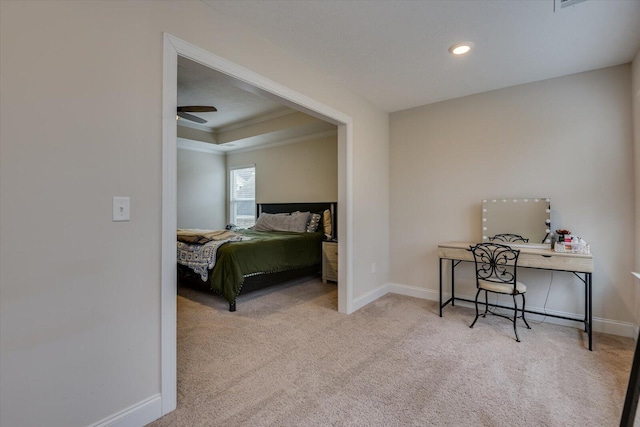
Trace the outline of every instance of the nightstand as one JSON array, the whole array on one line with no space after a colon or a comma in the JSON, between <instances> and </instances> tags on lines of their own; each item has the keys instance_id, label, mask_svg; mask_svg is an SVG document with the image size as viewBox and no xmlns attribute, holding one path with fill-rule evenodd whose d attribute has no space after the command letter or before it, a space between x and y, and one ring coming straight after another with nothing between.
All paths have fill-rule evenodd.
<instances>
[{"instance_id":1,"label":"nightstand","mask_svg":"<svg viewBox=\"0 0 640 427\"><path fill-rule=\"evenodd\" d=\"M327 283L327 280L338 282L338 243L334 241L324 241L322 244L322 279L323 283Z\"/></svg>"}]
</instances>

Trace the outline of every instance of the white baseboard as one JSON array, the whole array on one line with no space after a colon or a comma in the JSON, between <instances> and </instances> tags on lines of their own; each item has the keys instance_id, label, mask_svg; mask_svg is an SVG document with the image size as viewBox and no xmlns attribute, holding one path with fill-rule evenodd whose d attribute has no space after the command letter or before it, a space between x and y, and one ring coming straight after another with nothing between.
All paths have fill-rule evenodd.
<instances>
[{"instance_id":1,"label":"white baseboard","mask_svg":"<svg viewBox=\"0 0 640 427\"><path fill-rule=\"evenodd\" d=\"M395 283L388 283L364 296L370 297L376 294L376 298L368 300L365 305L382 296L387 293L392 293L435 301L439 301L439 295L438 291L431 290L417 287ZM635 338L637 337L637 328L633 323L593 317L593 331L596 332ZM580 323L576 322L547 316L544 321L547 323L573 327L580 327ZM547 314L560 315L570 317L580 317L584 314L572 313L550 310L546 310ZM456 306L474 308L474 304L461 301L456 301ZM527 318L536 321L542 320L545 316L528 314ZM466 295L458 295L458 297L473 300L475 295L470 296ZM528 307L528 309L539 311L545 311L540 307ZM443 300L449 299L450 295L445 294Z\"/></svg>"},{"instance_id":2,"label":"white baseboard","mask_svg":"<svg viewBox=\"0 0 640 427\"><path fill-rule=\"evenodd\" d=\"M432 290L408 285L404 285L395 283L388 283L387 285L390 290L387 292L408 296L435 301L439 301L439 292Z\"/></svg>"},{"instance_id":3,"label":"white baseboard","mask_svg":"<svg viewBox=\"0 0 640 427\"><path fill-rule=\"evenodd\" d=\"M91 426L92 427L142 427L161 417L161 395L157 394L117 413L107 417Z\"/></svg>"},{"instance_id":4,"label":"white baseboard","mask_svg":"<svg viewBox=\"0 0 640 427\"><path fill-rule=\"evenodd\" d=\"M353 307L352 313L372 302L377 299L383 296L389 292L389 285L385 284L371 291L364 295L353 300L352 309Z\"/></svg>"}]
</instances>

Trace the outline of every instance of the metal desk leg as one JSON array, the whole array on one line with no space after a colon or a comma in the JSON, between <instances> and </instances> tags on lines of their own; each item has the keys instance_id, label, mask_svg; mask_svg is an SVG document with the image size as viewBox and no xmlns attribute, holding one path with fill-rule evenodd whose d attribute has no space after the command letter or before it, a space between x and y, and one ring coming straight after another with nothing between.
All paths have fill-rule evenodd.
<instances>
[{"instance_id":1,"label":"metal desk leg","mask_svg":"<svg viewBox=\"0 0 640 427\"><path fill-rule=\"evenodd\" d=\"M585 276L583 281L585 286L584 287L584 330L587 334L589 331L589 325L590 327L589 320L589 290L588 277L588 273L585 273Z\"/></svg>"},{"instance_id":2,"label":"metal desk leg","mask_svg":"<svg viewBox=\"0 0 640 427\"><path fill-rule=\"evenodd\" d=\"M454 272L456 264L457 265L454 260L451 260L451 288L452 294L451 305L455 307L455 288L454 290L455 283Z\"/></svg>"},{"instance_id":3,"label":"metal desk leg","mask_svg":"<svg viewBox=\"0 0 640 427\"><path fill-rule=\"evenodd\" d=\"M589 342L589 349L591 352L592 348L592 328L593 330L592 323L592 273L588 273L587 276L589 302L588 305L589 330L588 332Z\"/></svg>"},{"instance_id":4,"label":"metal desk leg","mask_svg":"<svg viewBox=\"0 0 640 427\"><path fill-rule=\"evenodd\" d=\"M440 303L439 312L440 317L442 317L443 311L443 307L447 305L451 302L452 307L455 303L455 289L454 270L457 265L462 261L451 260L443 258L439 258L439 305ZM451 297L443 303L443 262L446 263L447 261L451 261Z\"/></svg>"},{"instance_id":5,"label":"metal desk leg","mask_svg":"<svg viewBox=\"0 0 640 427\"><path fill-rule=\"evenodd\" d=\"M439 316L442 317L442 291L443 293L442 284L442 258L439 258Z\"/></svg>"}]
</instances>

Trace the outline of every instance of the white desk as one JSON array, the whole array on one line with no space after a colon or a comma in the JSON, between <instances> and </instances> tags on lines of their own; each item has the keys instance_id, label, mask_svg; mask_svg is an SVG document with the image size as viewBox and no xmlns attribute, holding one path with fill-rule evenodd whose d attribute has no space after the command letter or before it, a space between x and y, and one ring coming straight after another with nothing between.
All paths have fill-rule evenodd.
<instances>
[{"instance_id":1,"label":"white desk","mask_svg":"<svg viewBox=\"0 0 640 427\"><path fill-rule=\"evenodd\" d=\"M584 323L585 331L588 335L589 350L592 350L592 288L593 256L589 254L560 253L549 249L536 249L521 247L517 247L520 251L518 262L518 267L570 272L577 276L585 285L585 310L584 319L526 310L524 312L580 322ZM451 242L438 244L439 268L439 288L440 318L443 308L450 303L453 307L456 300L475 302L472 300L455 297L455 282L454 278L455 268L460 262L465 261L474 262L473 253L468 249L476 243L466 242ZM442 281L443 263L446 259L451 261L451 297L443 303L443 286ZM513 307L500 306L494 303L489 305L513 310ZM583 278L578 274L584 274Z\"/></svg>"}]
</instances>

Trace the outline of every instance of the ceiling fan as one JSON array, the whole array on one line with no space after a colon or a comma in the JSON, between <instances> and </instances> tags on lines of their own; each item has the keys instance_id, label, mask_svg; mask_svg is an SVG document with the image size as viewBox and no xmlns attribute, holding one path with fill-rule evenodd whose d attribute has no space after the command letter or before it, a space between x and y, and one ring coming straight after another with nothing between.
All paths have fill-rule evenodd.
<instances>
[{"instance_id":1,"label":"ceiling fan","mask_svg":"<svg viewBox=\"0 0 640 427\"><path fill-rule=\"evenodd\" d=\"M218 110L212 106L183 106L181 107L177 107L177 116L184 119L199 123L205 123L208 121L196 116L188 113L191 113L216 112Z\"/></svg>"}]
</instances>

